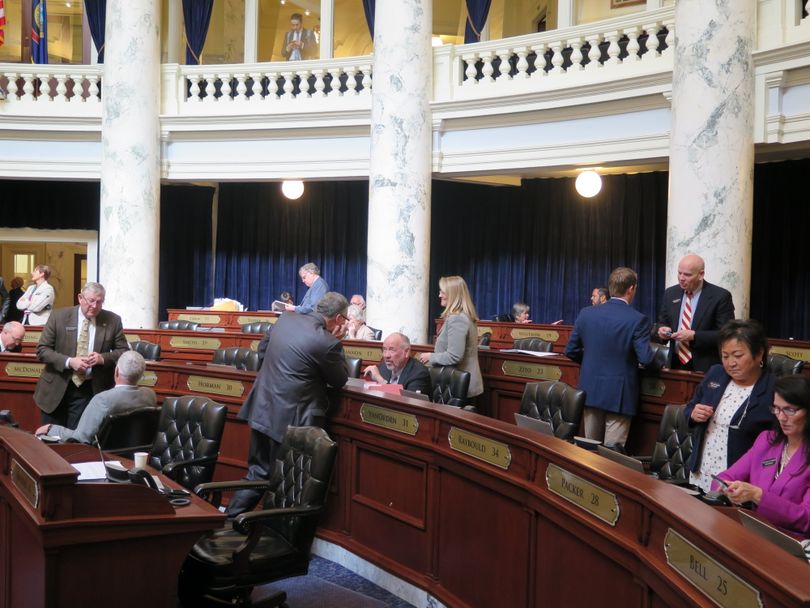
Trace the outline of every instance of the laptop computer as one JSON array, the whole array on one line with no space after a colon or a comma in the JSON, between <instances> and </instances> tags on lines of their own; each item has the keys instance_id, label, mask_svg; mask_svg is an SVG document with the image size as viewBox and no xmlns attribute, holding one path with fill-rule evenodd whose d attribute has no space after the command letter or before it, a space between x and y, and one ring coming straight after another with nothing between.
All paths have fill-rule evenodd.
<instances>
[{"instance_id":1,"label":"laptop computer","mask_svg":"<svg viewBox=\"0 0 810 608\"><path fill-rule=\"evenodd\" d=\"M743 526L765 539L787 551L787 552L803 560L808 560L804 548L801 542L782 532L771 525L755 517L744 510L740 509L738 512L739 519Z\"/></svg>"},{"instance_id":2,"label":"laptop computer","mask_svg":"<svg viewBox=\"0 0 810 608\"><path fill-rule=\"evenodd\" d=\"M625 455L615 451L603 445L597 445L597 453L604 457L643 474L645 473L643 463L639 460L630 456Z\"/></svg>"},{"instance_id":3,"label":"laptop computer","mask_svg":"<svg viewBox=\"0 0 810 608\"><path fill-rule=\"evenodd\" d=\"M523 428L529 429L544 435L550 436L554 436L553 426L550 422L517 413L514 414L514 415L517 426Z\"/></svg>"},{"instance_id":4,"label":"laptop computer","mask_svg":"<svg viewBox=\"0 0 810 608\"><path fill-rule=\"evenodd\" d=\"M430 401L429 395L420 392L408 390L403 388L400 392L400 396L426 401Z\"/></svg>"}]
</instances>

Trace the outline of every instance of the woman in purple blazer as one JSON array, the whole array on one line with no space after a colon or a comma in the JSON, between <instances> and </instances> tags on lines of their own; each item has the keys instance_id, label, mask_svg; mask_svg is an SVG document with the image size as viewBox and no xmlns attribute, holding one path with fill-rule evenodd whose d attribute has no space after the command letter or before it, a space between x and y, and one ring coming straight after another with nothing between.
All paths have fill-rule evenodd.
<instances>
[{"instance_id":1,"label":"woman in purple blazer","mask_svg":"<svg viewBox=\"0 0 810 608\"><path fill-rule=\"evenodd\" d=\"M775 430L761 432L751 449L727 470L719 474L718 478L728 482L728 487L723 490L733 503L738 504L751 501L759 514L777 526L809 536L810 532L810 425L806 422L810 405L810 378L799 375L792 375L778 379L775 385L774 403L770 410L778 420Z\"/></svg>"}]
</instances>

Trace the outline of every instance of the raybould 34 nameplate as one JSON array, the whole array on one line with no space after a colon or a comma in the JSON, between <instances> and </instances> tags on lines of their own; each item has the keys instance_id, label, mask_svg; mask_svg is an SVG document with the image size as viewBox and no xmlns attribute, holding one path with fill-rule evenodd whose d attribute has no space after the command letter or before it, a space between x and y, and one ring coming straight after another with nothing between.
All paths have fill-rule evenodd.
<instances>
[{"instance_id":1,"label":"raybould 34 nameplate","mask_svg":"<svg viewBox=\"0 0 810 608\"><path fill-rule=\"evenodd\" d=\"M554 493L609 524L614 527L619 518L619 505L616 495L580 477L569 472L554 464L549 464L546 471L546 481L548 489Z\"/></svg>"},{"instance_id":2,"label":"raybould 34 nameplate","mask_svg":"<svg viewBox=\"0 0 810 608\"><path fill-rule=\"evenodd\" d=\"M416 435L419 426L417 416L400 412L366 403L363 403L360 409L360 414L361 418L364 423L373 425L410 435Z\"/></svg>"},{"instance_id":3,"label":"raybould 34 nameplate","mask_svg":"<svg viewBox=\"0 0 810 608\"><path fill-rule=\"evenodd\" d=\"M456 427L452 427L448 436L449 445L452 449L501 468L507 471L511 463L511 452L508 445L476 434L465 431Z\"/></svg>"}]
</instances>

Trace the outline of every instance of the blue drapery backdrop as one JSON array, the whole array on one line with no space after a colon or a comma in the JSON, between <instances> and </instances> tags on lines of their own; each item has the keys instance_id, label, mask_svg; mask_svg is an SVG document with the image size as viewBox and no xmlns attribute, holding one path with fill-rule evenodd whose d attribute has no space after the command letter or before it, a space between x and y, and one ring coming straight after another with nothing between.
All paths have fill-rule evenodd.
<instances>
[{"instance_id":1,"label":"blue drapery backdrop","mask_svg":"<svg viewBox=\"0 0 810 608\"><path fill-rule=\"evenodd\" d=\"M468 16L465 28L465 43L472 43L480 41L481 34L480 34L486 23L487 18L491 3L491 0L466 0L466 4Z\"/></svg>"},{"instance_id":2,"label":"blue drapery backdrop","mask_svg":"<svg viewBox=\"0 0 810 608\"><path fill-rule=\"evenodd\" d=\"M374 28L375 8L375 4L376 0L363 0L363 6L364 12L372 41L373 41L374 37Z\"/></svg>"},{"instance_id":3,"label":"blue drapery backdrop","mask_svg":"<svg viewBox=\"0 0 810 608\"><path fill-rule=\"evenodd\" d=\"M214 0L183 0L183 10L187 43L186 54L186 64L191 65L195 65L199 64L207 33L209 26Z\"/></svg>"},{"instance_id":4,"label":"blue drapery backdrop","mask_svg":"<svg viewBox=\"0 0 810 608\"><path fill-rule=\"evenodd\" d=\"M106 0L85 0L85 9L92 39L98 52L98 63L104 63L105 30L106 14Z\"/></svg>"}]
</instances>

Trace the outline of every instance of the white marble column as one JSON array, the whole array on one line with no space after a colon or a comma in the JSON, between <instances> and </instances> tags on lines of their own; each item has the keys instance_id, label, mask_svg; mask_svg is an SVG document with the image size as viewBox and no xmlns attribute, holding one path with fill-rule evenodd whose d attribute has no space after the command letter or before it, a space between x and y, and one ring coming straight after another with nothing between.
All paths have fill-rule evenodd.
<instances>
[{"instance_id":1,"label":"white marble column","mask_svg":"<svg viewBox=\"0 0 810 608\"><path fill-rule=\"evenodd\" d=\"M105 307L121 315L126 328L155 327L158 314L159 212L160 158L159 133L160 65L160 0L109 0L107 5L106 40L102 95L102 148L99 248L99 280L107 289Z\"/></svg>"},{"instance_id":2,"label":"white marble column","mask_svg":"<svg viewBox=\"0 0 810 608\"><path fill-rule=\"evenodd\" d=\"M666 268L668 285L675 282L678 260L689 251L701 255L706 263L706 280L732 291L737 317L747 317L749 306L753 196L753 171L754 153L752 125L754 108L754 74L752 58L756 3L731 0L678 0L675 12L676 33L672 101L672 120Z\"/></svg>"},{"instance_id":3,"label":"white marble column","mask_svg":"<svg viewBox=\"0 0 810 608\"><path fill-rule=\"evenodd\" d=\"M387 3L384 11L378 9L375 16L375 27L370 156L367 291L368 324L383 330L384 335L399 330L416 342L426 342L428 295L438 291L429 287L431 167L431 115L429 104L432 81L432 57L431 38L432 0L400 0Z\"/></svg>"}]
</instances>

